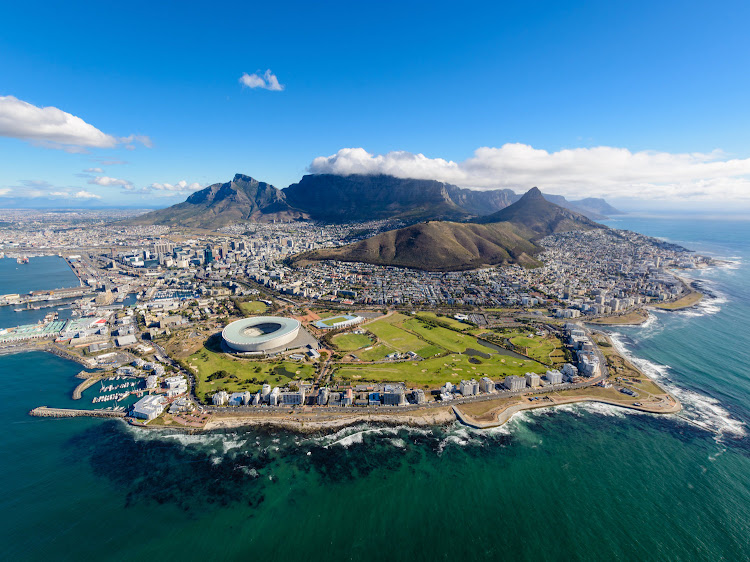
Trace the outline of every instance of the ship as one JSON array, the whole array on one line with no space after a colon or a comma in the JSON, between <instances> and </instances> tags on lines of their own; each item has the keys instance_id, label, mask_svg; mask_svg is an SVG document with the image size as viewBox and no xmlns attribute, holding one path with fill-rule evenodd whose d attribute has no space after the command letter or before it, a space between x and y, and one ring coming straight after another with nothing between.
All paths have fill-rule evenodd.
<instances>
[{"instance_id":1,"label":"ship","mask_svg":"<svg viewBox=\"0 0 750 562\"><path fill-rule=\"evenodd\" d=\"M26 255L16 258L17 264L27 264L29 263L29 259Z\"/></svg>"}]
</instances>

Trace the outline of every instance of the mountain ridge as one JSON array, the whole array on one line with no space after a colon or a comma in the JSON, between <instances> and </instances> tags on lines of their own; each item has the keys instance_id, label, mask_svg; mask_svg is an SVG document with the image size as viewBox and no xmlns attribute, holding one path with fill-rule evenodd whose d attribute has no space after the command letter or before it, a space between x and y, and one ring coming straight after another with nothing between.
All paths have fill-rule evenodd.
<instances>
[{"instance_id":1,"label":"mountain ridge","mask_svg":"<svg viewBox=\"0 0 750 562\"><path fill-rule=\"evenodd\" d=\"M305 265L314 261L331 260L413 268L434 271L456 271L488 266L513 263L526 267L535 267L542 264L534 257L543 249L535 242L549 234L574 230L587 230L605 227L579 214L547 201L535 186L514 203L488 217L470 222L428 221L381 233L373 237L340 247L319 249L294 256L290 263L297 265Z\"/></svg>"},{"instance_id":2,"label":"mountain ridge","mask_svg":"<svg viewBox=\"0 0 750 562\"><path fill-rule=\"evenodd\" d=\"M303 176L300 181L282 189L243 174L236 174L230 182L213 184L188 196L184 202L127 220L125 224L147 224L215 229L229 224L253 221L264 222L309 219L332 223L359 222L373 220L395 219L411 224L426 220L467 221L497 212L518 201L522 197L509 189L473 190L434 180L404 179L386 175L357 175L341 176L326 174L312 174ZM597 210L617 211L603 200L592 198L572 202L558 195L543 195L547 199L573 211L598 219L603 217ZM582 201L591 208L587 211L578 208Z\"/></svg>"}]
</instances>

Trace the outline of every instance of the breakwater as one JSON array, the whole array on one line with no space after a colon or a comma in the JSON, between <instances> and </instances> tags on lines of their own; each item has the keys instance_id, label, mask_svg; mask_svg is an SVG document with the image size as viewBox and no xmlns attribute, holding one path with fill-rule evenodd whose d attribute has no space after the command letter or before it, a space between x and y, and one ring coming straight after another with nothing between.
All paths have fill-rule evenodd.
<instances>
[{"instance_id":1,"label":"breakwater","mask_svg":"<svg viewBox=\"0 0 750 562\"><path fill-rule=\"evenodd\" d=\"M120 418L125 417L125 412L119 411L97 410L72 409L64 408L54 408L43 406L32 409L28 414L37 417L71 418L72 417L88 417L111 418Z\"/></svg>"}]
</instances>

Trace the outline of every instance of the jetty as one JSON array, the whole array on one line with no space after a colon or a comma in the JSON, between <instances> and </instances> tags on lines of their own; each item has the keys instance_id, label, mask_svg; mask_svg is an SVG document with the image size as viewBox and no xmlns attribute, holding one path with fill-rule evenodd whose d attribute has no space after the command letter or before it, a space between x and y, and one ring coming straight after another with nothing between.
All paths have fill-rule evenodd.
<instances>
[{"instance_id":1,"label":"jetty","mask_svg":"<svg viewBox=\"0 0 750 562\"><path fill-rule=\"evenodd\" d=\"M111 418L121 418L126 416L125 411L99 410L71 409L65 408L56 408L41 406L30 411L29 415L37 417L72 418L73 417L88 417Z\"/></svg>"}]
</instances>

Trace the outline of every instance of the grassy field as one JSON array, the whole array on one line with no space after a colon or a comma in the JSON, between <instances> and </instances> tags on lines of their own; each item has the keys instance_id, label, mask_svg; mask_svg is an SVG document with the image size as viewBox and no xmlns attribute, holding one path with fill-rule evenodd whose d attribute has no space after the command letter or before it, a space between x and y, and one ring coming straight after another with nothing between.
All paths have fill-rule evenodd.
<instances>
[{"instance_id":1,"label":"grassy field","mask_svg":"<svg viewBox=\"0 0 750 562\"><path fill-rule=\"evenodd\" d=\"M419 312L416 317L440 322L444 323L448 325L452 328L456 330L463 331L467 331L472 329L471 325L464 323L453 318L448 316L438 316L437 314L430 312Z\"/></svg>"},{"instance_id":2,"label":"grassy field","mask_svg":"<svg viewBox=\"0 0 750 562\"><path fill-rule=\"evenodd\" d=\"M471 347L477 347L476 338L441 327L435 327L425 324L416 318L412 318L402 323L403 327L417 334L429 342L439 347L449 351L462 352Z\"/></svg>"},{"instance_id":3,"label":"grassy field","mask_svg":"<svg viewBox=\"0 0 750 562\"><path fill-rule=\"evenodd\" d=\"M626 325L641 324L648 320L648 312L642 309L638 309L622 315L594 319L587 322L600 325Z\"/></svg>"},{"instance_id":4,"label":"grassy field","mask_svg":"<svg viewBox=\"0 0 750 562\"><path fill-rule=\"evenodd\" d=\"M541 362L548 364L558 364L564 362L564 355L562 351L562 344L558 338L554 336L549 336L545 337L535 336L531 338L524 336L517 336L510 339L511 343L518 347L522 353Z\"/></svg>"},{"instance_id":5,"label":"grassy field","mask_svg":"<svg viewBox=\"0 0 750 562\"><path fill-rule=\"evenodd\" d=\"M264 314L268 309L267 305L260 301L250 301L240 302L239 306L243 314L247 316L260 315Z\"/></svg>"},{"instance_id":6,"label":"grassy field","mask_svg":"<svg viewBox=\"0 0 750 562\"><path fill-rule=\"evenodd\" d=\"M522 403L522 399L518 397L504 397L499 399L462 404L459 408L461 411L477 419L480 419L494 409L502 407L506 408L513 405ZM487 416L490 418L493 416Z\"/></svg>"},{"instance_id":7,"label":"grassy field","mask_svg":"<svg viewBox=\"0 0 750 562\"><path fill-rule=\"evenodd\" d=\"M189 366L194 367L193 371L196 379L196 394L203 400L216 390L223 388L230 392L250 391L254 392L261 388L264 381L274 386L283 386L296 379L304 380L313 378L314 371L312 365L288 361L265 361L245 359L241 359L210 349L210 345L199 350L188 357L186 361ZM210 375L218 371L225 371L228 376L209 380Z\"/></svg>"},{"instance_id":8,"label":"grassy field","mask_svg":"<svg viewBox=\"0 0 750 562\"><path fill-rule=\"evenodd\" d=\"M333 337L332 342L340 351L352 351L370 346L373 343L370 337L360 334L346 333L348 334L339 334Z\"/></svg>"},{"instance_id":9,"label":"grassy field","mask_svg":"<svg viewBox=\"0 0 750 562\"><path fill-rule=\"evenodd\" d=\"M516 359L496 353L480 344L472 334L430 325L419 319L401 314L393 315L368 324L364 327L378 337L380 343L371 349L356 354L363 362L380 360L393 350L402 351L414 351L426 360L420 361L390 362L375 364L342 364L336 368L334 377L343 382L403 382L426 388L435 388L449 381L458 383L462 379L488 377L498 380L509 375L522 375L528 372L544 372L547 368L537 361Z\"/></svg>"},{"instance_id":10,"label":"grassy field","mask_svg":"<svg viewBox=\"0 0 750 562\"><path fill-rule=\"evenodd\" d=\"M392 316L366 324L364 328L372 333L376 336L384 343L396 350L402 352L411 351L418 352L418 350L424 348L427 344L416 336L400 328L395 324L406 320L406 316L399 314L394 314Z\"/></svg>"},{"instance_id":11,"label":"grassy field","mask_svg":"<svg viewBox=\"0 0 750 562\"><path fill-rule=\"evenodd\" d=\"M427 388L435 388L447 382L458 383L461 379L480 378L487 375L495 381L510 375L522 375L528 372L544 373L547 368L536 362L528 360L518 360L505 356L494 354L488 359L473 357L458 352L450 355L425 360L364 365L351 364L339 366L334 374L337 379L353 383L365 381L380 382L398 382L403 381L410 385L421 386Z\"/></svg>"},{"instance_id":12,"label":"grassy field","mask_svg":"<svg viewBox=\"0 0 750 562\"><path fill-rule=\"evenodd\" d=\"M664 303L655 305L655 308L666 310L679 310L693 306L702 300L703 296L702 293L693 291L687 295L671 303Z\"/></svg>"},{"instance_id":13,"label":"grassy field","mask_svg":"<svg viewBox=\"0 0 750 562\"><path fill-rule=\"evenodd\" d=\"M376 361L381 360L387 355L395 351L385 345L379 344L369 349L355 353L360 360L365 361Z\"/></svg>"}]
</instances>

